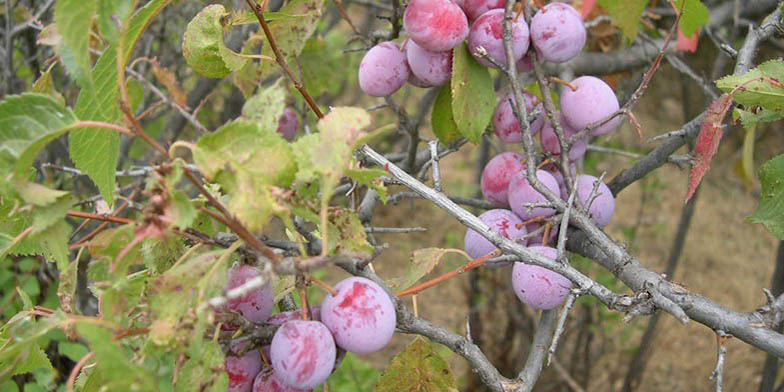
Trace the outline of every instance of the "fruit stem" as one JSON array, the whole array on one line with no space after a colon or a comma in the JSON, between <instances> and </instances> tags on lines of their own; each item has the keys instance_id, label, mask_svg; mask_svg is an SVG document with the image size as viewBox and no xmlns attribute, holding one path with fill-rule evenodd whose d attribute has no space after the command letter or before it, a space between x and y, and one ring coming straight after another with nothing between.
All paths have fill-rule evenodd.
<instances>
[{"instance_id":1,"label":"fruit stem","mask_svg":"<svg viewBox=\"0 0 784 392\"><path fill-rule=\"evenodd\" d=\"M326 283L314 277L310 276L309 281L319 286L328 292L334 297L335 297L339 294L336 290Z\"/></svg>"},{"instance_id":2,"label":"fruit stem","mask_svg":"<svg viewBox=\"0 0 784 392\"><path fill-rule=\"evenodd\" d=\"M577 91L579 89L575 85L562 79L555 77L551 76L550 78L549 76L549 81L554 83L561 84L568 87L569 88L573 91Z\"/></svg>"}]
</instances>

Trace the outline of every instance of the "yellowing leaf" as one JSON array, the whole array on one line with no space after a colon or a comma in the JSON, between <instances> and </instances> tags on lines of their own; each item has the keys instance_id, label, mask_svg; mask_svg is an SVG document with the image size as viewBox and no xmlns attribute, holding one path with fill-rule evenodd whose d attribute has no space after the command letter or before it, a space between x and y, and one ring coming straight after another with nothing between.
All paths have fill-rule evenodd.
<instances>
[{"instance_id":1,"label":"yellowing leaf","mask_svg":"<svg viewBox=\"0 0 784 392\"><path fill-rule=\"evenodd\" d=\"M430 392L457 391L454 376L447 362L436 353L431 345L421 337L417 337L399 354L393 358L390 364L380 377L375 388L375 392L394 392L405 391Z\"/></svg>"},{"instance_id":2,"label":"yellowing leaf","mask_svg":"<svg viewBox=\"0 0 784 392\"><path fill-rule=\"evenodd\" d=\"M239 57L226 47L223 39L224 23L228 21L229 14L221 4L212 4L201 10L187 25L182 42L183 55L191 68L200 75L213 78L223 78L244 65L247 59Z\"/></svg>"}]
</instances>

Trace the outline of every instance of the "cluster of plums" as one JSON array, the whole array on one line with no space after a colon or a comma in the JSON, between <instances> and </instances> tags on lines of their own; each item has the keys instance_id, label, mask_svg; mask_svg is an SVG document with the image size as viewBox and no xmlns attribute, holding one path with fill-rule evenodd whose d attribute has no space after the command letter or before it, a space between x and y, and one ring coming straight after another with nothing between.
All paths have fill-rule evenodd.
<instances>
[{"instance_id":1,"label":"cluster of plums","mask_svg":"<svg viewBox=\"0 0 784 392\"><path fill-rule=\"evenodd\" d=\"M411 0L405 11L403 24L408 37L402 48L393 42L383 42L370 49L361 62L358 74L360 86L365 93L374 96L390 96L407 82L418 87L442 86L451 79L453 49L466 39L469 51L479 63L492 68L508 63L503 38L504 0ZM562 128L566 143L578 134L578 138L568 145L569 169L575 177L576 197L590 207L588 211L598 226L603 227L609 223L614 212L615 200L607 185L590 175L576 175L576 164L585 154L589 137L606 134L614 130L621 122L619 117L608 120L620 107L613 88L600 79L592 76L581 76L569 82L560 95L560 111L553 114ZM542 219L556 214L553 208L530 206L548 200L532 187L524 173L524 157L514 152L503 152L491 159L484 169L480 187L485 198L502 208L487 211L479 218L507 238L516 240L547 257L556 258L556 249L542 245L553 242L558 226L551 228L548 238L526 235L541 227ZM516 14L511 24L511 39L513 59L518 72L532 72L529 50L535 50L539 59L555 63L566 62L579 54L585 44L587 34L580 14L570 4L552 1L538 10L528 25L522 16ZM557 273L537 266L515 263L512 275L514 290L521 301L538 309L551 309L560 305L567 296L571 287L570 281ZM561 156L562 150L554 126L544 113L543 105L537 96L524 92L526 113L540 112L529 124L532 136L538 135L542 149L551 157ZM517 104L512 93L501 94L493 119L493 131L504 143L519 144L522 140L522 127L512 107ZM555 164L549 163L536 170L535 175L546 187L566 200L568 196L563 175ZM495 250L495 246L473 230L468 230L465 237L465 248L470 257L479 258ZM590 132L579 132L590 127ZM591 197L596 186L596 197Z\"/></svg>"},{"instance_id":2,"label":"cluster of plums","mask_svg":"<svg viewBox=\"0 0 784 392\"><path fill-rule=\"evenodd\" d=\"M323 383L338 366L346 352L361 354L372 353L385 347L392 337L396 324L396 315L394 305L387 293L373 281L359 277L351 277L343 280L333 287L337 295L327 294L320 306L311 307L309 320L304 320L300 310L272 314L274 295L272 286L268 284L241 297L230 300L225 307L237 312L249 321L256 323L267 323L279 326L269 346L262 347L261 351L252 349L239 356L234 354L243 350L244 344L237 345L226 357L225 368L229 377L229 392L251 392L274 391L287 392L308 391ZM258 276L260 272L254 267L246 265L236 265L229 269L228 289L235 288ZM223 325L223 329L237 329L232 325Z\"/></svg>"},{"instance_id":3,"label":"cluster of plums","mask_svg":"<svg viewBox=\"0 0 784 392\"><path fill-rule=\"evenodd\" d=\"M403 48L391 41L381 43L368 50L361 63L358 72L360 88L366 93L373 96L390 96L407 82L418 87L431 87L443 85L451 79L452 65L452 50L467 38L468 48L479 63L496 69L496 64L507 64L503 38L504 0L411 0L404 13L403 25L408 37ZM530 59L527 54L531 45L543 60L559 63L568 61L580 52L586 41L586 31L579 13L567 3L553 2L543 7L532 17L530 29L522 16L515 17L512 23L511 36L512 51L518 72L527 72L532 69ZM479 54L479 47L484 48L485 54Z\"/></svg>"}]
</instances>

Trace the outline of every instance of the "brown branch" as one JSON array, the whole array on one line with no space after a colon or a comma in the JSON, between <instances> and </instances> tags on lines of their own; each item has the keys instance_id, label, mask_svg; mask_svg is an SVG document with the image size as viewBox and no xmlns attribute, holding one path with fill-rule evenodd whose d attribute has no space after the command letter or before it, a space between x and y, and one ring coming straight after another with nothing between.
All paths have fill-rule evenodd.
<instances>
[{"instance_id":1,"label":"brown branch","mask_svg":"<svg viewBox=\"0 0 784 392\"><path fill-rule=\"evenodd\" d=\"M285 60L277 45L275 38L270 31L269 26L263 15L263 7L252 0L246 0L247 3L256 16L264 32L270 47L275 55L276 61L280 66L306 101L311 109L319 119L325 117L315 102L310 96L302 84L294 75Z\"/></svg>"},{"instance_id":2,"label":"brown branch","mask_svg":"<svg viewBox=\"0 0 784 392\"><path fill-rule=\"evenodd\" d=\"M397 297L402 297L407 295L416 294L438 284L470 270L478 267L484 264L488 260L501 254L500 250L496 250L472 261L461 267L418 285L402 291L397 294Z\"/></svg>"},{"instance_id":3,"label":"brown branch","mask_svg":"<svg viewBox=\"0 0 784 392\"><path fill-rule=\"evenodd\" d=\"M68 210L66 215L79 218L89 219L123 224L131 224L135 222L134 220L110 215L103 215L72 210Z\"/></svg>"}]
</instances>

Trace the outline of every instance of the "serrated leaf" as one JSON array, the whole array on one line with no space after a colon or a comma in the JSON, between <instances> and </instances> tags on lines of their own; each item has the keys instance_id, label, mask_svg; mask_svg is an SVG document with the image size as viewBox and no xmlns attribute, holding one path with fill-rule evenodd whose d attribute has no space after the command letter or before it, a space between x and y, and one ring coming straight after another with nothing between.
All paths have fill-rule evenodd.
<instances>
[{"instance_id":1,"label":"serrated leaf","mask_svg":"<svg viewBox=\"0 0 784 392\"><path fill-rule=\"evenodd\" d=\"M282 7L278 13L282 15L295 16L291 18L282 18L268 24L271 34L275 39L279 50L283 57L288 63L292 63L295 57L299 55L304 47L307 40L315 31L322 14L322 8L325 0L292 0ZM278 66L275 62L263 61L260 65L261 76L265 76ZM260 54L274 58L274 53L269 45L264 45Z\"/></svg>"},{"instance_id":2,"label":"serrated leaf","mask_svg":"<svg viewBox=\"0 0 784 392\"><path fill-rule=\"evenodd\" d=\"M683 13L680 18L679 27L680 29L686 37L690 37L697 32L699 28L709 22L710 13L707 7L699 0L676 0L676 10L680 10L683 6ZM682 4L686 1L685 5Z\"/></svg>"},{"instance_id":3,"label":"serrated leaf","mask_svg":"<svg viewBox=\"0 0 784 392\"><path fill-rule=\"evenodd\" d=\"M324 118L319 121L317 126L321 133L305 135L292 144L298 165L297 180L304 182L311 181L321 176L335 180L341 178L351 159L354 145L363 140L367 133L364 129L370 125L370 115L362 109L347 107L333 108Z\"/></svg>"},{"instance_id":4,"label":"serrated leaf","mask_svg":"<svg viewBox=\"0 0 784 392\"><path fill-rule=\"evenodd\" d=\"M346 175L359 183L359 184L367 186L376 191L383 203L386 203L388 198L388 192L381 177L387 175L388 173L382 169L356 169L348 168L345 173Z\"/></svg>"},{"instance_id":5,"label":"serrated leaf","mask_svg":"<svg viewBox=\"0 0 784 392\"><path fill-rule=\"evenodd\" d=\"M49 316L37 318L28 312L24 311L18 313L0 327L0 339L5 343L0 351L0 368L4 373L13 375L27 373L39 369L45 369L50 372L55 372L45 353L41 348L41 344L45 343L45 336L54 329L60 327L64 321L64 315L60 310Z\"/></svg>"},{"instance_id":6,"label":"serrated leaf","mask_svg":"<svg viewBox=\"0 0 784 392\"><path fill-rule=\"evenodd\" d=\"M193 152L194 160L204 175L220 184L231 197L228 208L252 230L258 230L264 225L271 214L280 209L272 194L274 186L288 187L294 179L297 167L292 148L275 130L262 130L256 122L241 119L225 125L213 133L200 138Z\"/></svg>"},{"instance_id":7,"label":"serrated leaf","mask_svg":"<svg viewBox=\"0 0 784 392\"><path fill-rule=\"evenodd\" d=\"M98 128L82 128L73 132L69 136L70 155L77 167L88 174L89 178L95 183L106 203L112 204L114 199L115 177L119 153L119 134ZM98 60L92 72L94 87L81 90L74 111L79 119L109 122L116 122L121 116L118 105L117 70L117 47L113 45L104 50L104 54ZM133 15L125 32L125 50L122 57L123 65L127 63L139 38L150 22L172 0L151 0Z\"/></svg>"},{"instance_id":8,"label":"serrated leaf","mask_svg":"<svg viewBox=\"0 0 784 392\"><path fill-rule=\"evenodd\" d=\"M459 138L461 135L455 122L452 106L451 85L448 83L441 87L433 105L431 119L432 129L437 138L446 145Z\"/></svg>"},{"instance_id":9,"label":"serrated leaf","mask_svg":"<svg viewBox=\"0 0 784 392\"><path fill-rule=\"evenodd\" d=\"M111 45L116 45L122 33L122 30L136 7L136 0L97 0L97 23L105 40Z\"/></svg>"},{"instance_id":10,"label":"serrated leaf","mask_svg":"<svg viewBox=\"0 0 784 392\"><path fill-rule=\"evenodd\" d=\"M784 239L784 155L780 155L770 160L761 166L758 173L762 185L762 189L760 203L756 212L747 219L751 222L763 224L770 232L780 239Z\"/></svg>"},{"instance_id":11,"label":"serrated leaf","mask_svg":"<svg viewBox=\"0 0 784 392\"><path fill-rule=\"evenodd\" d=\"M454 49L453 70L451 81L452 109L454 120L460 134L475 143L479 143L483 134L491 119L496 105L496 99L492 79L487 68L478 63L470 53L467 44L463 43Z\"/></svg>"},{"instance_id":12,"label":"serrated leaf","mask_svg":"<svg viewBox=\"0 0 784 392\"><path fill-rule=\"evenodd\" d=\"M212 4L201 10L187 25L182 41L183 56L190 67L197 73L205 77L220 78L227 76L233 71L237 70L244 66L247 59L240 57L226 47L223 37L225 27L224 23L228 21L229 14L221 4Z\"/></svg>"},{"instance_id":13,"label":"serrated leaf","mask_svg":"<svg viewBox=\"0 0 784 392\"><path fill-rule=\"evenodd\" d=\"M62 38L61 44L67 49L69 56L62 56L63 63L79 85L84 88L91 87L92 83L91 67L88 40L90 28L98 3L94 1L70 0L60 0L55 3L54 16L57 29Z\"/></svg>"},{"instance_id":14,"label":"serrated leaf","mask_svg":"<svg viewBox=\"0 0 784 392\"><path fill-rule=\"evenodd\" d=\"M380 377L375 387L375 392L392 392L405 391L428 392L457 391L454 376L447 362L436 353L431 345L421 337L417 337L399 354L393 358L390 364Z\"/></svg>"},{"instance_id":15,"label":"serrated leaf","mask_svg":"<svg viewBox=\"0 0 784 392\"><path fill-rule=\"evenodd\" d=\"M88 342L90 350L95 354L96 369L100 369L107 383L102 386L108 390L157 390L156 378L141 366L130 361L135 352L113 340L115 331L93 322L86 320L76 322L76 330L83 339Z\"/></svg>"},{"instance_id":16,"label":"serrated leaf","mask_svg":"<svg viewBox=\"0 0 784 392\"><path fill-rule=\"evenodd\" d=\"M743 74L730 75L722 78L716 81L717 87L725 92L729 92L742 85L733 95L733 99L737 102L749 108L758 106L764 109L780 112L784 112L784 60L772 60L761 64L757 67Z\"/></svg>"},{"instance_id":17,"label":"serrated leaf","mask_svg":"<svg viewBox=\"0 0 784 392\"><path fill-rule=\"evenodd\" d=\"M241 172L245 172L266 183L281 186L289 186L293 180L296 169L289 144L273 130L263 130L257 123L246 120L238 120L223 126L213 133L204 136L199 139L193 152L194 160L203 174L220 182L220 176Z\"/></svg>"},{"instance_id":18,"label":"serrated leaf","mask_svg":"<svg viewBox=\"0 0 784 392\"><path fill-rule=\"evenodd\" d=\"M338 236L330 235L329 240L332 246L333 238L336 243L336 248L347 253L357 253L367 255L374 253L374 247L368 242L364 227L360 221L356 212L349 209L339 209L330 211L330 227L334 226L338 232Z\"/></svg>"},{"instance_id":19,"label":"serrated leaf","mask_svg":"<svg viewBox=\"0 0 784 392\"><path fill-rule=\"evenodd\" d=\"M598 2L608 13L612 17L613 23L621 29L627 39L634 41L636 37L640 19L649 1L647 0L598 0Z\"/></svg>"},{"instance_id":20,"label":"serrated leaf","mask_svg":"<svg viewBox=\"0 0 784 392\"><path fill-rule=\"evenodd\" d=\"M694 156L694 165L691 169L690 174L688 191L685 202L690 200L708 169L709 169L712 158L718 150L719 144L723 134L722 125L723 120L732 103L730 94L724 94L712 102L709 106L703 119L703 123L695 145Z\"/></svg>"},{"instance_id":21,"label":"serrated leaf","mask_svg":"<svg viewBox=\"0 0 784 392\"><path fill-rule=\"evenodd\" d=\"M262 130L276 131L278 127L278 121L285 108L285 104L286 90L279 81L273 85L260 90L246 101L242 108L242 116L247 119L256 123Z\"/></svg>"},{"instance_id":22,"label":"serrated leaf","mask_svg":"<svg viewBox=\"0 0 784 392\"><path fill-rule=\"evenodd\" d=\"M37 141L50 135L60 136L58 131L75 123L77 119L73 111L64 107L50 96L36 93L26 93L22 95L9 96L0 103L0 163L7 168L16 165L16 172L24 178L27 174L35 155L25 154L26 150Z\"/></svg>"},{"instance_id":23,"label":"serrated leaf","mask_svg":"<svg viewBox=\"0 0 784 392\"><path fill-rule=\"evenodd\" d=\"M67 212L77 201L69 194L65 195L53 203L44 207L35 208L32 213L33 219L32 230L31 234L35 235L44 231L65 218Z\"/></svg>"},{"instance_id":24,"label":"serrated leaf","mask_svg":"<svg viewBox=\"0 0 784 392\"><path fill-rule=\"evenodd\" d=\"M179 378L174 390L176 392L191 392L195 391L214 392L220 392L228 390L228 379L226 371L215 371L215 369L220 369L224 362L224 355L218 343L214 341L209 341L198 347L194 346L190 347L188 359L184 364Z\"/></svg>"},{"instance_id":25,"label":"serrated leaf","mask_svg":"<svg viewBox=\"0 0 784 392\"><path fill-rule=\"evenodd\" d=\"M48 370L54 373L54 369L42 348L35 344L33 344L20 358L21 360L14 368L12 375L17 375L26 373L43 368Z\"/></svg>"},{"instance_id":26,"label":"serrated leaf","mask_svg":"<svg viewBox=\"0 0 784 392\"><path fill-rule=\"evenodd\" d=\"M432 271L444 256L449 253L456 253L462 255L468 260L472 260L464 251L457 249L429 248L415 250L411 255L408 266L400 276L389 281L390 286L398 290L402 290L407 289L423 277Z\"/></svg>"}]
</instances>

